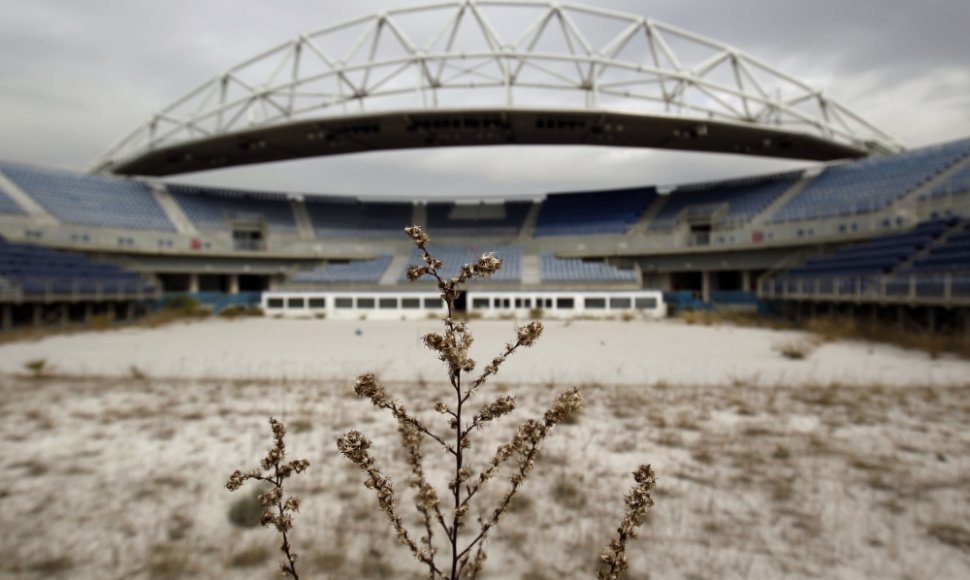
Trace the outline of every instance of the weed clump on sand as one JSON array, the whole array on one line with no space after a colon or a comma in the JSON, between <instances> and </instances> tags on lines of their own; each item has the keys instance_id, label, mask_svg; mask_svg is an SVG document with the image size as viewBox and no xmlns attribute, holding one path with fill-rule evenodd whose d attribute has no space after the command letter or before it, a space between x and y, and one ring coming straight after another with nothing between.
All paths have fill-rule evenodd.
<instances>
[{"instance_id":1,"label":"weed clump on sand","mask_svg":"<svg viewBox=\"0 0 970 580\"><path fill-rule=\"evenodd\" d=\"M351 430L337 440L337 450L365 473L364 485L375 494L379 510L388 521L398 541L405 546L433 580L476 579L485 565L487 541L505 514L520 504L518 492L534 468L544 442L557 427L574 420L585 404L581 390L575 387L559 394L544 415L524 421L507 443L501 445L477 467L472 465L472 450L480 432L516 410L516 396L503 393L473 406L473 397L483 398L486 384L517 351L533 346L543 333L543 325L536 320L517 328L511 340L483 367L468 352L474 339L465 320L458 319L455 304L465 283L476 278L487 278L500 269L503 262L491 253L484 253L475 263L463 265L451 279L441 274L444 264L427 250L428 237L418 225L404 230L418 249L424 264L409 266L406 277L413 282L428 276L436 282L446 308L442 331L423 335L422 342L444 365L448 384L447 395L432 406L448 429L442 429L420 418L391 396L375 374L366 371L355 378L354 394L394 417L410 475L407 484L421 523L419 532L409 529L401 510L400 493L376 461L371 440L358 430ZM656 482L650 465L641 465L634 473L635 485L626 498L626 512L616 536L606 546L592 572L601 580L617 580L627 568L626 549L653 503L650 493ZM425 465L425 447L430 446L448 467L447 490L438 490L430 481ZM280 502L283 480L269 480L256 473L234 473L228 485L236 490L245 478L262 479L273 483L280 492L263 505ZM499 480L505 480L504 489L489 506L482 491ZM577 505L584 501L582 489L562 489L561 499ZM287 561L283 565L283 571L297 578L294 560L286 548ZM282 426L273 421L278 447L282 449ZM278 525L287 547L286 534L292 523L288 518L284 527ZM272 454L262 463L265 470L277 463Z\"/></svg>"},{"instance_id":2,"label":"weed clump on sand","mask_svg":"<svg viewBox=\"0 0 970 580\"><path fill-rule=\"evenodd\" d=\"M49 369L48 363L47 359L41 358L26 361L23 365L25 369L30 372L33 378L38 379L42 377Z\"/></svg>"},{"instance_id":3,"label":"weed clump on sand","mask_svg":"<svg viewBox=\"0 0 970 580\"><path fill-rule=\"evenodd\" d=\"M775 350L779 352L783 357L792 360L803 360L809 357L815 349L815 345L812 341L806 340L793 340L774 346Z\"/></svg>"}]
</instances>

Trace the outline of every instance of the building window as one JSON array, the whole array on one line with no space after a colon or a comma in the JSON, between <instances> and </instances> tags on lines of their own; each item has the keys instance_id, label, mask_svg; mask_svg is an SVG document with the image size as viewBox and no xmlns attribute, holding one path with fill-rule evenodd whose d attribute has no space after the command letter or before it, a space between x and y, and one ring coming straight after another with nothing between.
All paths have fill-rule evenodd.
<instances>
[{"instance_id":1,"label":"building window","mask_svg":"<svg viewBox=\"0 0 970 580\"><path fill-rule=\"evenodd\" d=\"M632 302L630 298L616 297L610 299L609 305L611 309L630 309L632 305Z\"/></svg>"},{"instance_id":2,"label":"building window","mask_svg":"<svg viewBox=\"0 0 970 580\"><path fill-rule=\"evenodd\" d=\"M440 298L424 298L424 305L425 309L442 309L444 306L444 301Z\"/></svg>"},{"instance_id":3,"label":"building window","mask_svg":"<svg viewBox=\"0 0 970 580\"><path fill-rule=\"evenodd\" d=\"M477 309L488 309L490 305L490 298L473 298L472 303L472 308Z\"/></svg>"},{"instance_id":4,"label":"building window","mask_svg":"<svg viewBox=\"0 0 970 580\"><path fill-rule=\"evenodd\" d=\"M606 309L606 298L585 298L584 304L586 309Z\"/></svg>"},{"instance_id":5,"label":"building window","mask_svg":"<svg viewBox=\"0 0 970 580\"><path fill-rule=\"evenodd\" d=\"M531 298L515 298L515 308L531 308L532 304Z\"/></svg>"},{"instance_id":6,"label":"building window","mask_svg":"<svg viewBox=\"0 0 970 580\"><path fill-rule=\"evenodd\" d=\"M326 298L322 297L318 297L316 298L309 298L308 304L310 308L326 308Z\"/></svg>"},{"instance_id":7,"label":"building window","mask_svg":"<svg viewBox=\"0 0 970 580\"><path fill-rule=\"evenodd\" d=\"M397 298L380 298L378 304L380 309L398 309Z\"/></svg>"},{"instance_id":8,"label":"building window","mask_svg":"<svg viewBox=\"0 0 970 580\"><path fill-rule=\"evenodd\" d=\"M305 308L305 298L289 298L287 301L287 308Z\"/></svg>"},{"instance_id":9,"label":"building window","mask_svg":"<svg viewBox=\"0 0 970 580\"><path fill-rule=\"evenodd\" d=\"M401 309L420 309L420 298L401 298Z\"/></svg>"},{"instance_id":10,"label":"building window","mask_svg":"<svg viewBox=\"0 0 970 580\"><path fill-rule=\"evenodd\" d=\"M267 307L271 309L279 309L284 307L284 300L281 298L269 298L267 302Z\"/></svg>"},{"instance_id":11,"label":"building window","mask_svg":"<svg viewBox=\"0 0 970 580\"><path fill-rule=\"evenodd\" d=\"M575 300L572 298L561 297L556 299L556 308L565 310L566 309L574 309L575 305Z\"/></svg>"},{"instance_id":12,"label":"building window","mask_svg":"<svg viewBox=\"0 0 970 580\"><path fill-rule=\"evenodd\" d=\"M649 310L657 308L657 299L652 297L639 297L635 299L635 305L636 309L643 310Z\"/></svg>"},{"instance_id":13,"label":"building window","mask_svg":"<svg viewBox=\"0 0 970 580\"><path fill-rule=\"evenodd\" d=\"M353 299L349 297L336 297L335 300L335 307L339 309L353 309Z\"/></svg>"},{"instance_id":14,"label":"building window","mask_svg":"<svg viewBox=\"0 0 970 580\"><path fill-rule=\"evenodd\" d=\"M357 309L371 309L375 308L375 302L376 302L374 298L357 298Z\"/></svg>"}]
</instances>

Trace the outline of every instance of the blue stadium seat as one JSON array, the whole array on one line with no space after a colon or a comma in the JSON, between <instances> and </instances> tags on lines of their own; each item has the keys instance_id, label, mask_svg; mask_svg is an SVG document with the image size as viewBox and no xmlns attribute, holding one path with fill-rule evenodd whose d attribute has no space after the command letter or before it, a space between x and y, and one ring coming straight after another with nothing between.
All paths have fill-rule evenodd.
<instances>
[{"instance_id":1,"label":"blue stadium seat","mask_svg":"<svg viewBox=\"0 0 970 580\"><path fill-rule=\"evenodd\" d=\"M214 188L188 185L168 184L167 189L189 219L199 230L228 230L230 222L236 220L265 222L268 229L283 234L295 234L297 228L290 203L284 194Z\"/></svg>"},{"instance_id":2,"label":"blue stadium seat","mask_svg":"<svg viewBox=\"0 0 970 580\"><path fill-rule=\"evenodd\" d=\"M776 199L801 178L802 171L789 173L744 179L695 184L679 187L669 195L661 209L649 224L649 228L654 230L669 229L676 225L677 218L683 211L724 209L718 216L717 225L745 223L763 211Z\"/></svg>"},{"instance_id":3,"label":"blue stadium seat","mask_svg":"<svg viewBox=\"0 0 970 580\"><path fill-rule=\"evenodd\" d=\"M151 292L155 286L141 280L137 274L126 271L113 264L93 262L81 254L57 251L41 246L0 241L0 275L21 288L24 294L53 293L95 293L134 292L138 291Z\"/></svg>"},{"instance_id":4,"label":"blue stadium seat","mask_svg":"<svg viewBox=\"0 0 970 580\"><path fill-rule=\"evenodd\" d=\"M967 164L962 167L950 175L941 183L937 184L929 194L930 197L937 197L950 194L962 193L970 190L970 164Z\"/></svg>"},{"instance_id":5,"label":"blue stadium seat","mask_svg":"<svg viewBox=\"0 0 970 580\"><path fill-rule=\"evenodd\" d=\"M970 153L970 139L931 147L829 167L807 184L800 192L778 209L769 223L777 223L807 219L816 219L877 211L883 209L963 159Z\"/></svg>"},{"instance_id":6,"label":"blue stadium seat","mask_svg":"<svg viewBox=\"0 0 970 580\"><path fill-rule=\"evenodd\" d=\"M26 213L13 199L13 198L0 187L0 213L5 214L25 215Z\"/></svg>"},{"instance_id":7,"label":"blue stadium seat","mask_svg":"<svg viewBox=\"0 0 970 580\"><path fill-rule=\"evenodd\" d=\"M305 198L305 206L318 237L327 238L348 236L369 237L382 237L401 236L402 229L412 223L412 204L408 202L366 202L350 197L315 197Z\"/></svg>"},{"instance_id":8,"label":"blue stadium seat","mask_svg":"<svg viewBox=\"0 0 970 580\"><path fill-rule=\"evenodd\" d=\"M576 258L558 258L552 253L542 253L540 257L540 282L636 282L636 273L632 270L625 270L597 261L589 261Z\"/></svg>"},{"instance_id":9,"label":"blue stadium seat","mask_svg":"<svg viewBox=\"0 0 970 580\"><path fill-rule=\"evenodd\" d=\"M521 282L521 268L522 250L520 246L516 245L486 246L471 245L465 246L452 246L436 245L432 250L433 254L443 262L444 266L438 273L443 277L451 278L457 275L462 265L477 262L481 255L487 252L492 253L503 261L502 268L484 281L503 282ZM415 248L410 253L408 264L424 265L419 249ZM406 281L406 267L399 276L399 281Z\"/></svg>"},{"instance_id":10,"label":"blue stadium seat","mask_svg":"<svg viewBox=\"0 0 970 580\"><path fill-rule=\"evenodd\" d=\"M356 260L345 263L334 263L324 265L309 271L296 272L290 280L295 283L377 283L387 269L393 257L389 255L383 255L371 260Z\"/></svg>"},{"instance_id":11,"label":"blue stadium seat","mask_svg":"<svg viewBox=\"0 0 970 580\"><path fill-rule=\"evenodd\" d=\"M624 233L643 213L656 197L656 189L652 187L592 192L570 193L560 193L550 194L543 203L538 216L534 236L613 234Z\"/></svg>"},{"instance_id":12,"label":"blue stadium seat","mask_svg":"<svg viewBox=\"0 0 970 580\"><path fill-rule=\"evenodd\" d=\"M429 232L441 235L477 235L510 236L518 234L532 205L530 201L511 201L503 203L479 204L457 204L449 202L428 202L427 207L427 221Z\"/></svg>"},{"instance_id":13,"label":"blue stadium seat","mask_svg":"<svg viewBox=\"0 0 970 580\"><path fill-rule=\"evenodd\" d=\"M155 199L149 187L143 183L129 179L78 174L54 170L42 169L11 163L0 162L0 170L43 207L61 222L94 226L149 230L176 231Z\"/></svg>"}]
</instances>

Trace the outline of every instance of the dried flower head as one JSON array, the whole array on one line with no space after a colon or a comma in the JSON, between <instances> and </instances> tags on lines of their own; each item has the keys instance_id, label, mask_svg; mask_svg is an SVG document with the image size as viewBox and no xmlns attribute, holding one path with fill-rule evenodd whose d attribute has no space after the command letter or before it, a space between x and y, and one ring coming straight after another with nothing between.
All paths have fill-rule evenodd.
<instances>
[{"instance_id":1,"label":"dried flower head","mask_svg":"<svg viewBox=\"0 0 970 580\"><path fill-rule=\"evenodd\" d=\"M533 321L517 329L517 336L519 344L530 348L541 335L543 330L543 325L537 321Z\"/></svg>"},{"instance_id":2,"label":"dried flower head","mask_svg":"<svg viewBox=\"0 0 970 580\"><path fill-rule=\"evenodd\" d=\"M429 238L422 228L417 225L412 225L404 228L405 233L409 236L416 245L421 246L428 242Z\"/></svg>"}]
</instances>

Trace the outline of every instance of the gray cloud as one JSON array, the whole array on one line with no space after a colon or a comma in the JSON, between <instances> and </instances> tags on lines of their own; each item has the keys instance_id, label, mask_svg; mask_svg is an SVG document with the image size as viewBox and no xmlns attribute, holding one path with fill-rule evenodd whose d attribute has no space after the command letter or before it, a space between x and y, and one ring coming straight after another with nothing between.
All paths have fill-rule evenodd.
<instances>
[{"instance_id":1,"label":"gray cloud","mask_svg":"<svg viewBox=\"0 0 970 580\"><path fill-rule=\"evenodd\" d=\"M336 21L415 2L364 0L347 3L294 0L139 1L89 0L82 2L0 0L0 158L79 169L152 113L225 68L301 33L321 28ZM966 23L970 21L970 4L962 0L819 0L812 2L789 0L681 0L677 2L647 3L648 16L732 44L816 86L913 146L970 135L970 72L966 64ZM558 190L686 181L781 169L794 164L733 157L603 149L562 148L497 148L372 154L281 164L190 176L186 180L316 192L424 195L516 195ZM645 10L640 0L609 0L589 4L634 13Z\"/></svg>"}]
</instances>

